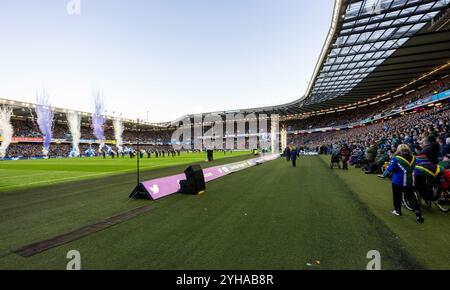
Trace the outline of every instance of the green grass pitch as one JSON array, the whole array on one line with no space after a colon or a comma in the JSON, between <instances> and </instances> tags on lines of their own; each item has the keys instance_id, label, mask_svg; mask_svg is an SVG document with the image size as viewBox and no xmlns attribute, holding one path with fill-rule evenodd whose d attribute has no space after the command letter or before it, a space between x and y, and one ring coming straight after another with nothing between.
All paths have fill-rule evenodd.
<instances>
[{"instance_id":1,"label":"green grass pitch","mask_svg":"<svg viewBox=\"0 0 450 290\"><path fill-rule=\"evenodd\" d=\"M0 162L0 192L9 191L20 188L40 186L77 180L100 177L132 171L136 170L136 159L130 159L129 157L112 159L111 157L104 159L101 157L93 158L75 158L71 159L67 158L62 159L34 160L6 161ZM149 159L146 154L140 161L140 166L141 170L158 169L158 168L204 161L206 157L206 153L181 153L181 155L176 157L168 156L155 158L153 154ZM225 154L220 152L215 154L215 158L219 160L223 158L249 154L249 151L237 151L232 153L228 152Z\"/></svg>"},{"instance_id":2,"label":"green grass pitch","mask_svg":"<svg viewBox=\"0 0 450 290\"><path fill-rule=\"evenodd\" d=\"M292 168L283 158L210 182L204 195L192 196L177 194L155 201L143 200L129 201L127 197L135 183L131 160L117 165L111 160L49 160L9 163L0 163L2 176L13 175L8 186L15 186L14 175L44 183L0 191L0 269L65 269L67 263L66 254L69 250L80 250L82 269L365 269L368 262L366 255L369 250L378 250L381 254L382 269L415 269L419 268L450 269L450 255L448 248L450 216L433 209L424 209L425 224L417 224L412 213L407 212L400 218L390 215L391 197L389 182L365 175L359 170L340 171L328 169L328 157L301 157L297 168ZM105 230L28 258L11 253L16 248L66 232L116 214L146 204L154 206L150 212ZM204 155L184 157L185 161L168 158L165 164L150 160L142 175L147 179L183 172L187 164L204 160ZM58 170L78 173L82 180L60 180L53 184L45 184ZM232 158L217 158L211 166L250 158L249 153L238 156L234 153ZM27 172L38 173L43 173L40 177L26 177ZM86 173L106 173L98 176L86 176Z\"/></svg>"}]
</instances>

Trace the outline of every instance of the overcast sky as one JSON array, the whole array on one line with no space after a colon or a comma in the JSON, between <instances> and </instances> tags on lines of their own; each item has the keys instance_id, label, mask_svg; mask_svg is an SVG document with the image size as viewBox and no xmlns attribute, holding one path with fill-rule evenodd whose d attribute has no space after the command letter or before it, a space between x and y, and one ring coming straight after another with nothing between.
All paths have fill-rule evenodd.
<instances>
[{"instance_id":1,"label":"overcast sky","mask_svg":"<svg viewBox=\"0 0 450 290\"><path fill-rule=\"evenodd\" d=\"M108 115L122 113L124 117L146 119L148 110L150 121L170 121L185 114L279 104L294 100L304 94L329 28L334 0L96 0L81 0L81 15L69 15L65 7L70 0L2 0L0 4L2 15L0 19L0 98L35 102L37 91L44 88L49 92L52 105L77 110L92 111L93 93L102 90Z\"/></svg>"}]
</instances>

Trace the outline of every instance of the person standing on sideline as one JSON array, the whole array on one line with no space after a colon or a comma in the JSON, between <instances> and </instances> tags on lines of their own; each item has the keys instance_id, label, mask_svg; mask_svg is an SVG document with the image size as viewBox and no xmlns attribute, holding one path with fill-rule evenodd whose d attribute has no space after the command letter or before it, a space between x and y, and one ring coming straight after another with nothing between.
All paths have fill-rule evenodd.
<instances>
[{"instance_id":1,"label":"person standing on sideline","mask_svg":"<svg viewBox=\"0 0 450 290\"><path fill-rule=\"evenodd\" d=\"M291 157L291 150L289 146L287 147L286 147L284 152L285 154L286 161L289 162Z\"/></svg>"},{"instance_id":2,"label":"person standing on sideline","mask_svg":"<svg viewBox=\"0 0 450 290\"><path fill-rule=\"evenodd\" d=\"M298 155L298 149L296 148L292 148L290 152L290 159L292 163L292 166L295 167L296 167L296 162Z\"/></svg>"},{"instance_id":3,"label":"person standing on sideline","mask_svg":"<svg viewBox=\"0 0 450 290\"><path fill-rule=\"evenodd\" d=\"M349 148L347 144L344 144L341 149L340 151L341 161L343 166L343 170L348 170L348 162L350 154L351 153Z\"/></svg>"},{"instance_id":4,"label":"person standing on sideline","mask_svg":"<svg viewBox=\"0 0 450 290\"><path fill-rule=\"evenodd\" d=\"M414 180L413 176L416 163L415 157L411 153L410 148L405 144L400 144L386 171L380 177L384 178L392 174L392 185L394 209L391 213L397 216L402 216L401 210L403 193L407 200L411 203L413 210L416 215L416 220L420 223L424 222L424 218L422 216L419 203L414 193Z\"/></svg>"}]
</instances>

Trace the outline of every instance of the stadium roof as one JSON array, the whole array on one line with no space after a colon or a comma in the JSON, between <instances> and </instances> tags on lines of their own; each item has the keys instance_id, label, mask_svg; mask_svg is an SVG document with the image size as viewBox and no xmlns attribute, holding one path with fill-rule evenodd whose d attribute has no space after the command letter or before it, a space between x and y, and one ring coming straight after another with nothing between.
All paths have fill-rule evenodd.
<instances>
[{"instance_id":1,"label":"stadium roof","mask_svg":"<svg viewBox=\"0 0 450 290\"><path fill-rule=\"evenodd\" d=\"M304 98L283 105L230 111L214 112L218 114L237 113L259 113L289 115L316 112L353 106L361 102L366 102L392 94L397 94L448 74L450 65L450 0L336 0L330 29Z\"/></svg>"},{"instance_id":2,"label":"stadium roof","mask_svg":"<svg viewBox=\"0 0 450 290\"><path fill-rule=\"evenodd\" d=\"M322 57L316 67L314 75L303 102L305 106L326 102L330 105L342 105L389 91L410 81L422 74L431 71L434 67L447 63L450 58L450 31L432 25L432 20L449 7L450 0L360 0L358 1L337 1L333 23L337 28L325 45Z\"/></svg>"}]
</instances>

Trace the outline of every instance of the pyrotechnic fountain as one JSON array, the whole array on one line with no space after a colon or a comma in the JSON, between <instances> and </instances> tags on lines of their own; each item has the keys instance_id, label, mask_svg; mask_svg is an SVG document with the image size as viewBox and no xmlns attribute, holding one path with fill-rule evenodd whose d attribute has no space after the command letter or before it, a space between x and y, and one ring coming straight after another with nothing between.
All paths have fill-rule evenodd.
<instances>
[{"instance_id":1,"label":"pyrotechnic fountain","mask_svg":"<svg viewBox=\"0 0 450 290\"><path fill-rule=\"evenodd\" d=\"M94 98L94 113L92 117L92 122L93 132L94 136L98 139L100 143L99 148L99 152L101 151L105 144L104 129L105 117L102 115L104 111L104 103L102 98L100 94L97 94Z\"/></svg>"},{"instance_id":2,"label":"pyrotechnic fountain","mask_svg":"<svg viewBox=\"0 0 450 290\"><path fill-rule=\"evenodd\" d=\"M70 154L71 157L77 157L80 155L79 144L81 136L81 117L78 112L75 112L71 111L67 113L67 118L69 127L72 137L72 150Z\"/></svg>"},{"instance_id":3,"label":"pyrotechnic fountain","mask_svg":"<svg viewBox=\"0 0 450 290\"><path fill-rule=\"evenodd\" d=\"M5 106L0 108L0 135L3 139L0 146L0 158L4 158L6 155L6 151L10 144L12 140L13 132L13 128L10 122L11 117L12 113L12 109L8 107Z\"/></svg>"},{"instance_id":4,"label":"pyrotechnic fountain","mask_svg":"<svg viewBox=\"0 0 450 290\"><path fill-rule=\"evenodd\" d=\"M123 141L122 136L124 129L122 121L120 118L116 118L115 120L114 118L114 130L116 142L116 147L118 148L118 152L122 152L123 148L122 149Z\"/></svg>"},{"instance_id":5,"label":"pyrotechnic fountain","mask_svg":"<svg viewBox=\"0 0 450 290\"><path fill-rule=\"evenodd\" d=\"M52 138L53 120L54 114L50 104L48 96L44 90L42 94L37 96L37 103L36 107L37 121L38 125L44 140L43 145L43 149L42 151L44 156L48 156L49 149Z\"/></svg>"}]
</instances>

